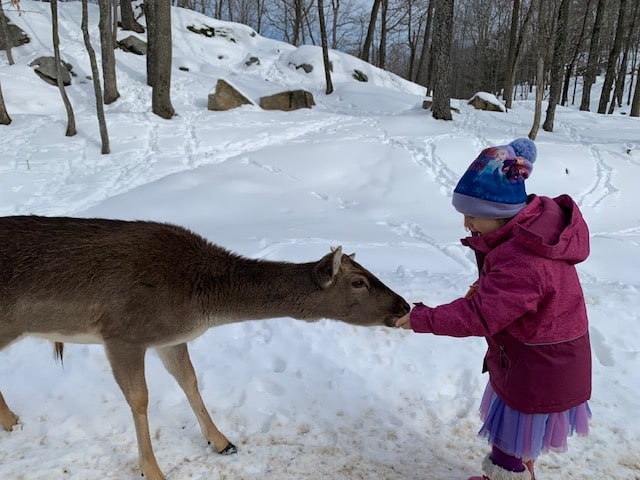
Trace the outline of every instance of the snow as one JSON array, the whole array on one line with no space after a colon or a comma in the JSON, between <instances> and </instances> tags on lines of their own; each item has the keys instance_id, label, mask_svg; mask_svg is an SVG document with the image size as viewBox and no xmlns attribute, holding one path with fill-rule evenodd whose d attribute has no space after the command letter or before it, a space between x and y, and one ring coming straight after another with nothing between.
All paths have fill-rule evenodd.
<instances>
[{"instance_id":1,"label":"snow","mask_svg":"<svg viewBox=\"0 0 640 480\"><path fill-rule=\"evenodd\" d=\"M112 154L101 155L89 65L79 28L80 2L59 2L62 59L72 63L77 75L67 90L75 110L78 135L65 138L66 115L58 90L39 79L27 63L51 52L49 4L22 0L22 16L5 6L9 19L29 34L31 42L12 51L17 64L10 66L0 54L0 83L13 124L0 127L0 214L67 215L156 220L181 224L249 258L313 262L338 244L410 302L444 303L463 295L476 274L473 257L458 241L464 234L462 220L449 203L457 179L482 148L528 135L535 104L519 100L508 113L476 111L463 100L452 101L460 111L451 122L435 121L422 107L424 89L339 52L333 52L335 93L326 97L319 48L296 48L258 36L245 26L216 21L186 10L174 9L172 103L179 115L168 122L150 113L150 91L145 82L145 58L117 50L119 100L106 108ZM381 327L356 327L326 319L312 324L279 318L216 327L189 344L201 391L217 425L239 448L238 455L219 456L204 441L185 397L152 351L146 357L150 395L149 416L155 453L167 479L463 479L478 472L489 446L475 435L481 424L476 414L487 377L480 373L485 344L482 338L453 339ZM595 478L634 480L640 476L640 280L640 212L636 196L640 169L640 121L618 113L606 116L558 107L554 133L540 131L537 142L539 154L527 191L552 196L568 192L579 203L591 229L592 255L578 267L588 303L594 362L591 436L569 439L569 453L543 455L537 463L540 479ZM99 345L67 345L64 366L54 363L49 343L29 337L0 352L0 389L21 422L12 432L0 432L0 478L29 480L59 478L78 480L138 478L137 452L132 417ZM252 105L225 112L206 111L207 97L220 77L236 83L252 95L302 87L314 94L316 107L292 112L263 111ZM188 32L186 25L223 27L234 36L208 38ZM91 35L97 47L97 10L90 4ZM293 60L317 66L310 75L289 65ZM357 82L350 73L363 70L370 82ZM260 65L245 66L250 56L259 56Z\"/></svg>"}]
</instances>

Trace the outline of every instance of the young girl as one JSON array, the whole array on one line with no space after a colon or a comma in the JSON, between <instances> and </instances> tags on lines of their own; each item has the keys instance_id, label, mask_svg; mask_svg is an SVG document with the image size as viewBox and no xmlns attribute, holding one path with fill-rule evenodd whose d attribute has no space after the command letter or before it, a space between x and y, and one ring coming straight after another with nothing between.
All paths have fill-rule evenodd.
<instances>
[{"instance_id":1,"label":"young girl","mask_svg":"<svg viewBox=\"0 0 640 480\"><path fill-rule=\"evenodd\" d=\"M472 233L461 242L475 252L480 277L466 295L448 304L432 307L419 303L406 315L397 321L396 326L419 332L458 337L484 336L488 344L483 371L489 371L489 381L479 408L483 424L479 434L487 438L493 448L482 464L484 476L468 480L534 480L533 462L541 453L549 450L566 451L567 436L574 432L588 434L589 407L587 402L591 392L591 355L585 301L575 266L589 255L589 235L587 226L575 202L567 194L554 198L526 194L524 182L531 172L536 156L536 147L529 139L517 139L508 146L486 148L464 174L454 190L452 202L457 211L464 215L464 227ZM490 163L494 168L482 168Z\"/></svg>"}]
</instances>

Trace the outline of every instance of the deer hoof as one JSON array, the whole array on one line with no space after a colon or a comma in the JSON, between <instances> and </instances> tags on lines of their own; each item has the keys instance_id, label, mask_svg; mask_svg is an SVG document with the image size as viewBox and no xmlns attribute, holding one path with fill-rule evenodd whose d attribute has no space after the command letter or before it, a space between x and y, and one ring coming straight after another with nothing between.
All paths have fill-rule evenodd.
<instances>
[{"instance_id":1,"label":"deer hoof","mask_svg":"<svg viewBox=\"0 0 640 480\"><path fill-rule=\"evenodd\" d=\"M234 444L230 443L228 443L228 444L223 450L219 452L222 455L229 455L236 454L237 452L237 448Z\"/></svg>"}]
</instances>

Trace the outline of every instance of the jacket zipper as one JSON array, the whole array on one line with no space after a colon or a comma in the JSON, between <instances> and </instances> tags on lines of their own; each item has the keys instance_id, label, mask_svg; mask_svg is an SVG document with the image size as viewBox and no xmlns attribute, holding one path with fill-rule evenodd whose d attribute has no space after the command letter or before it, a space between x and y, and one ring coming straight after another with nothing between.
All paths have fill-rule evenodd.
<instances>
[{"instance_id":1,"label":"jacket zipper","mask_svg":"<svg viewBox=\"0 0 640 480\"><path fill-rule=\"evenodd\" d=\"M500 364L502 368L507 368L507 364L506 357L505 348L503 345L499 345L499 350Z\"/></svg>"}]
</instances>

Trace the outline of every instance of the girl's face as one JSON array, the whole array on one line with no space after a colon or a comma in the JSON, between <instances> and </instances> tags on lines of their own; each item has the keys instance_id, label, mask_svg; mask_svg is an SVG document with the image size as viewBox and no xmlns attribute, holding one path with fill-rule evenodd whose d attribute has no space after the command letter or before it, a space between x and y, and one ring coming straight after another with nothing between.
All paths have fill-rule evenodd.
<instances>
[{"instance_id":1,"label":"girl's face","mask_svg":"<svg viewBox=\"0 0 640 480\"><path fill-rule=\"evenodd\" d=\"M464 226L468 231L482 235L486 235L495 232L507 223L509 219L502 219L482 218L465 215L464 218Z\"/></svg>"}]
</instances>

